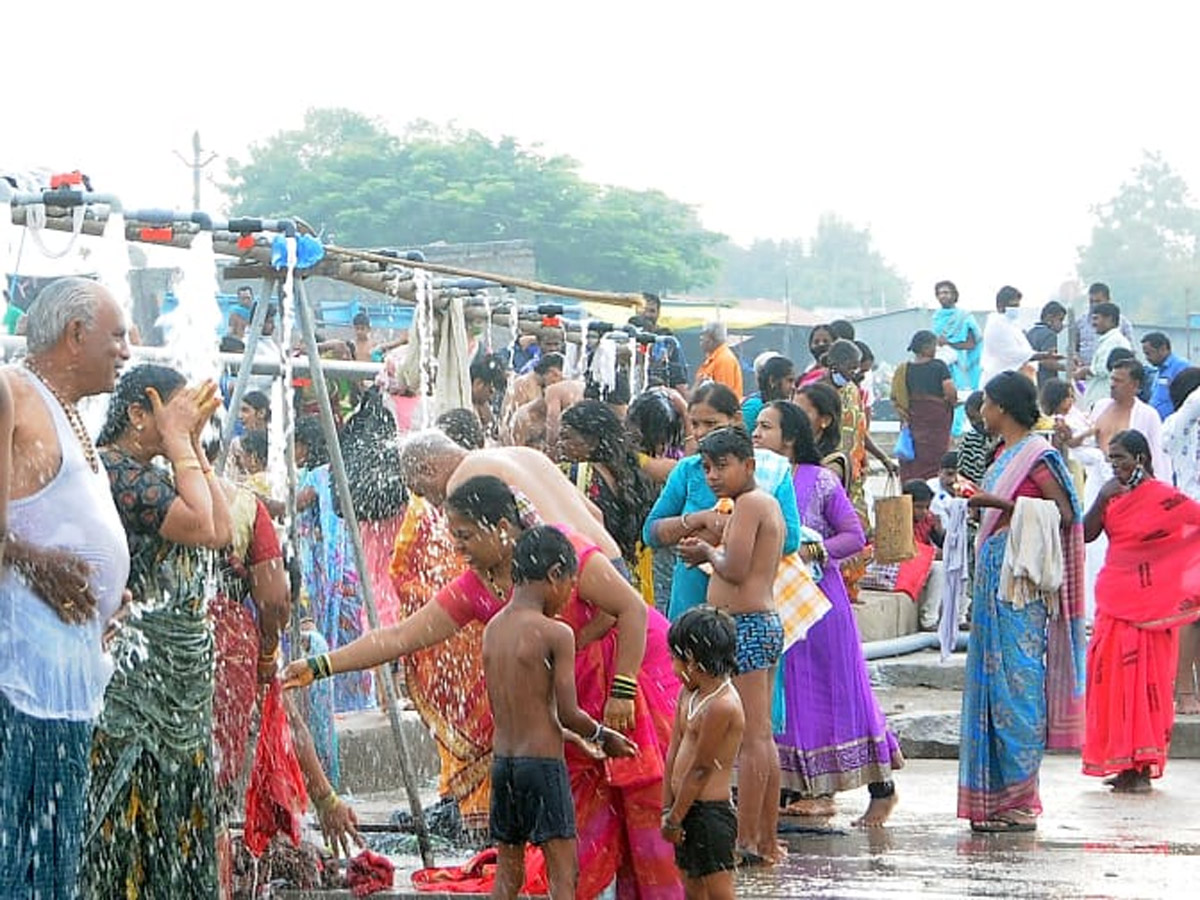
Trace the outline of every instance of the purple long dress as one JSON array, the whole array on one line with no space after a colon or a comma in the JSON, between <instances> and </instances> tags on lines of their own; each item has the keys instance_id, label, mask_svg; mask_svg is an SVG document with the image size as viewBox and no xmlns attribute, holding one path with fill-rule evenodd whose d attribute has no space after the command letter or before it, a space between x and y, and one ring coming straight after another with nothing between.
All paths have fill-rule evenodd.
<instances>
[{"instance_id":1,"label":"purple long dress","mask_svg":"<svg viewBox=\"0 0 1200 900\"><path fill-rule=\"evenodd\" d=\"M783 656L782 669L786 715L784 732L775 736L782 770L782 788L809 797L827 795L890 779L893 770L903 766L903 758L870 685L857 625L837 562L862 550L865 541L861 523L837 477L820 465L798 465L793 481L803 524L821 533L830 558L819 584L832 603L832 610L809 632L805 640L796 642Z\"/></svg>"}]
</instances>

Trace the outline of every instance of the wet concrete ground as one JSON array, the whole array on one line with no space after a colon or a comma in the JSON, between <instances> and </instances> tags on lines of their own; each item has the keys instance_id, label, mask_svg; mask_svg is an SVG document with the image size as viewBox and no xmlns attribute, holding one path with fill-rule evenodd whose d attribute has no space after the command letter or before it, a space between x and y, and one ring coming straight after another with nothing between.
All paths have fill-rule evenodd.
<instances>
[{"instance_id":1,"label":"wet concrete ground","mask_svg":"<svg viewBox=\"0 0 1200 900\"><path fill-rule=\"evenodd\" d=\"M1053 756L1043 765L1043 800L1046 810L1036 834L976 835L954 817L958 764L950 760L914 760L897 776L900 802L888 827L868 832L849 826L867 802L866 790L838 796L838 815L817 832L786 835L790 853L786 862L772 869L744 870L738 877L737 894L744 898L948 898L952 897L1059 898L1168 898L1196 896L1200 879L1200 760L1173 760L1151 795L1114 795L1097 780L1080 776L1077 756ZM382 822L385 810L404 805L399 797L374 796L359 801L363 817ZM400 858L395 893L374 895L383 898L420 896L410 890L408 876L418 861ZM347 894L280 893L283 898L351 896ZM438 858L439 866L462 862L464 858ZM814 826L808 820L790 820L789 824Z\"/></svg>"}]
</instances>

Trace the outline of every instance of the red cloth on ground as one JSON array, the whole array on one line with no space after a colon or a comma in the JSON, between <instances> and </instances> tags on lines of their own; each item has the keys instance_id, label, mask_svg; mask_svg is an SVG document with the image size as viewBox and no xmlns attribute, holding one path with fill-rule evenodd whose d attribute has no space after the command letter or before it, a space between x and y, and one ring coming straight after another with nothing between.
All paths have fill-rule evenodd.
<instances>
[{"instance_id":1,"label":"red cloth on ground","mask_svg":"<svg viewBox=\"0 0 1200 900\"><path fill-rule=\"evenodd\" d=\"M494 884L498 853L496 848L486 848L462 866L428 868L419 870L411 876L414 887L420 892L472 893L490 893ZM530 845L525 849L525 877L521 894L542 895L548 894L548 880L544 858L540 848Z\"/></svg>"},{"instance_id":2,"label":"red cloth on ground","mask_svg":"<svg viewBox=\"0 0 1200 900\"><path fill-rule=\"evenodd\" d=\"M263 704L258 742L246 799L245 844L256 857L261 856L276 833L285 833L296 847L300 844L301 818L307 804L305 787L282 702L281 681L277 678L272 683Z\"/></svg>"},{"instance_id":3,"label":"red cloth on ground","mask_svg":"<svg viewBox=\"0 0 1200 900\"><path fill-rule=\"evenodd\" d=\"M1200 506L1163 482L1150 479L1127 493L1112 497L1104 512L1103 527L1110 540L1105 562L1096 582L1097 611L1093 636L1088 648L1086 733L1082 756L1084 774L1103 776L1134 768L1149 767L1151 777L1160 777L1166 764L1174 718L1173 693L1177 662L1179 627L1200 618L1200 568L1194 564L1200 552Z\"/></svg>"},{"instance_id":4,"label":"red cloth on ground","mask_svg":"<svg viewBox=\"0 0 1200 900\"><path fill-rule=\"evenodd\" d=\"M351 890L355 897L364 897L377 892L390 889L393 885L394 875L394 865L389 859L369 850L364 850L350 860L346 877L346 884Z\"/></svg>"}]
</instances>

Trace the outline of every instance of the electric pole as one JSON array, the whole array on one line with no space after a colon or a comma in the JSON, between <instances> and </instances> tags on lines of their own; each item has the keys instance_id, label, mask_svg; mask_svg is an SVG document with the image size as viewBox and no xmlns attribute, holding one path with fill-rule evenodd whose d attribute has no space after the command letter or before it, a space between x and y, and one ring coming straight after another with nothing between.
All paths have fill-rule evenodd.
<instances>
[{"instance_id":1,"label":"electric pole","mask_svg":"<svg viewBox=\"0 0 1200 900\"><path fill-rule=\"evenodd\" d=\"M193 133L192 146L193 150L191 162L178 151L174 151L176 156L189 168L193 171L193 210L198 212L201 208L201 195L200 191L202 170L215 160L218 155L214 152L210 152L206 160L201 159L203 153L200 136L198 130Z\"/></svg>"}]
</instances>

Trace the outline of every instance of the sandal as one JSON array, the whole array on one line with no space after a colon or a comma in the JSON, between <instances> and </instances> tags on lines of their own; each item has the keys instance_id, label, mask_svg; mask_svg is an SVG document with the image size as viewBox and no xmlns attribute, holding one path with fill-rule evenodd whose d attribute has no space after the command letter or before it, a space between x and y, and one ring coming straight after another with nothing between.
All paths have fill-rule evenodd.
<instances>
[{"instance_id":1,"label":"sandal","mask_svg":"<svg viewBox=\"0 0 1200 900\"><path fill-rule=\"evenodd\" d=\"M742 848L735 848L734 854L736 867L741 868L766 865L768 861L765 857L753 851Z\"/></svg>"},{"instance_id":2,"label":"sandal","mask_svg":"<svg viewBox=\"0 0 1200 900\"><path fill-rule=\"evenodd\" d=\"M1037 826L1035 821L1021 821L1003 818L997 818L983 821L971 821L970 826L972 831L976 833L1026 833L1036 831Z\"/></svg>"}]
</instances>

